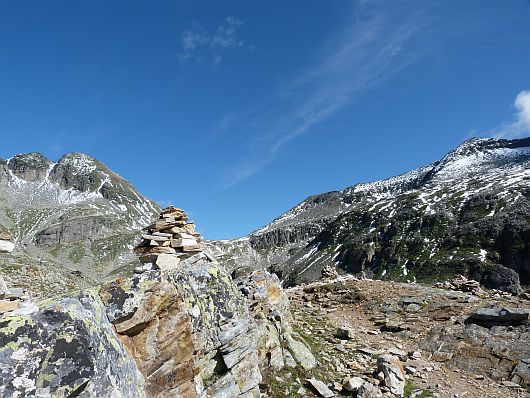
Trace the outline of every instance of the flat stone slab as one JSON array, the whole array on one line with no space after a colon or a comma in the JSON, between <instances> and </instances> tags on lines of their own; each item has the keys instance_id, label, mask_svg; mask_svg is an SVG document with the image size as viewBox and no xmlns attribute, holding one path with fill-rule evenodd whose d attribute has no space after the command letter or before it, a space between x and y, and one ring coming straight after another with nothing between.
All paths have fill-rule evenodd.
<instances>
[{"instance_id":1,"label":"flat stone slab","mask_svg":"<svg viewBox=\"0 0 530 398\"><path fill-rule=\"evenodd\" d=\"M480 308L471 314L469 318L472 322L490 324L519 324L527 321L530 317L530 309L526 308L518 308L514 309L502 308Z\"/></svg>"},{"instance_id":2,"label":"flat stone slab","mask_svg":"<svg viewBox=\"0 0 530 398\"><path fill-rule=\"evenodd\" d=\"M175 248L190 246L195 246L197 245L197 241L193 238L194 239L187 239L180 238L176 239L172 239L171 242L171 246Z\"/></svg>"},{"instance_id":3,"label":"flat stone slab","mask_svg":"<svg viewBox=\"0 0 530 398\"><path fill-rule=\"evenodd\" d=\"M322 381L315 379L306 379L306 380L314 389L318 394L320 396L326 398L330 398L335 397L335 395Z\"/></svg>"},{"instance_id":4,"label":"flat stone slab","mask_svg":"<svg viewBox=\"0 0 530 398\"><path fill-rule=\"evenodd\" d=\"M0 300L0 314L3 314L7 312L12 311L18 308L19 308L20 304L19 301L12 301L4 300Z\"/></svg>"},{"instance_id":5,"label":"flat stone slab","mask_svg":"<svg viewBox=\"0 0 530 398\"><path fill-rule=\"evenodd\" d=\"M152 234L154 235L142 235L142 238L146 240L149 240L157 242L164 242L169 240L170 238L170 236L160 236L156 235Z\"/></svg>"},{"instance_id":6,"label":"flat stone slab","mask_svg":"<svg viewBox=\"0 0 530 398\"><path fill-rule=\"evenodd\" d=\"M177 268L180 262L180 258L178 256L170 254L161 254L156 258L156 263L160 268L162 272L167 271L169 271Z\"/></svg>"},{"instance_id":7,"label":"flat stone slab","mask_svg":"<svg viewBox=\"0 0 530 398\"><path fill-rule=\"evenodd\" d=\"M153 232L151 235L157 236L170 238L173 237L173 234L169 233L159 232Z\"/></svg>"}]
</instances>

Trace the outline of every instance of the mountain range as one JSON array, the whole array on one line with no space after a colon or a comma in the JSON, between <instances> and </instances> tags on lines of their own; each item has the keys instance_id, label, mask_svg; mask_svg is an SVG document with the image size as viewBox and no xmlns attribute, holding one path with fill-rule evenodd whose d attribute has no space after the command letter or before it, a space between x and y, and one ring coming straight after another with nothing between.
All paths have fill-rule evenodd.
<instances>
[{"instance_id":1,"label":"mountain range","mask_svg":"<svg viewBox=\"0 0 530 398\"><path fill-rule=\"evenodd\" d=\"M38 153L30 153L15 156L7 160L0 159L0 229L11 233L16 248L13 252L2 256L2 272L15 286L22 286L36 292L57 293L83 286L89 286L109 275L129 269L131 262L137 261L132 252L133 246L137 243L141 229L157 216L160 209L157 204L138 193L131 184L95 159L80 153L67 154L57 162L50 161Z\"/></svg>"},{"instance_id":2,"label":"mountain range","mask_svg":"<svg viewBox=\"0 0 530 398\"><path fill-rule=\"evenodd\" d=\"M324 267L333 267L342 273L352 273L380 279L429 282L445 280L457 274L463 274L478 280L486 286L519 293L522 285L530 285L530 138L513 140L475 138L466 141L437 161L404 174L381 181L357 184L341 190L311 196L265 226L242 238L207 242L210 251L237 275L253 269L267 269L279 275L286 286L318 280ZM89 286L107 277L130 273L136 260L131 251L142 231L160 212L159 206L136 191L132 185L95 159L80 153L67 154L55 163L37 152L0 160L0 230L8 230L16 244L15 252L2 256L2 272L10 282L40 292L60 292L83 286Z\"/></svg>"},{"instance_id":3,"label":"mountain range","mask_svg":"<svg viewBox=\"0 0 530 398\"><path fill-rule=\"evenodd\" d=\"M359 274L382 279L429 282L447 279L457 274L464 274L481 282L487 287L498 288L516 293L521 291L519 284L530 285L530 138L511 140L474 138L466 141L437 161L401 175L380 181L356 184L343 190L311 196L267 225L242 238L211 243L213 252L234 268L266 268L280 275L286 285L292 285L319 279L324 267L330 265L343 272Z\"/></svg>"}]
</instances>

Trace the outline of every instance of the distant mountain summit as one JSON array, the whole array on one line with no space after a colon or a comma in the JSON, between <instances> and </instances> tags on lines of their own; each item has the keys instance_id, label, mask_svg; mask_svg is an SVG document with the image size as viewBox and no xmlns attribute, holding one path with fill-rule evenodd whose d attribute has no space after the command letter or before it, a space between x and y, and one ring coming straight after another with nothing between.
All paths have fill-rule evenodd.
<instances>
[{"instance_id":1,"label":"distant mountain summit","mask_svg":"<svg viewBox=\"0 0 530 398\"><path fill-rule=\"evenodd\" d=\"M0 159L0 230L10 231L16 246L14 251L4 261L1 272L16 285L33 285L31 290L60 291L83 285L89 285L107 274L118 270L133 261L132 248L137 241L141 228L149 224L160 210L158 205L138 193L132 185L97 160L85 154L73 153L64 156L57 162L50 161L40 153L29 153L15 156L7 160Z\"/></svg>"},{"instance_id":2,"label":"distant mountain summit","mask_svg":"<svg viewBox=\"0 0 530 398\"><path fill-rule=\"evenodd\" d=\"M438 161L407 173L381 181L358 184L340 191L331 192L310 197L266 226L241 239L211 242L212 249L234 267L239 263L248 268L262 267L275 270L288 285L312 281L319 278L323 267L331 265L343 272L360 273L382 279L430 281L446 279L456 274L464 274L479 280L488 287L500 288L516 293L520 291L519 282L530 285L530 138L514 140L472 138L466 141Z\"/></svg>"}]
</instances>

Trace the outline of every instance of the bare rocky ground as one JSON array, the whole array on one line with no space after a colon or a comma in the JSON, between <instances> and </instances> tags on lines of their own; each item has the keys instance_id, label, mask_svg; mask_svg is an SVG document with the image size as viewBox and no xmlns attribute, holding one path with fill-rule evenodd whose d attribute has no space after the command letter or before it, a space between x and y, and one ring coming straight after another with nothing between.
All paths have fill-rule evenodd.
<instances>
[{"instance_id":1,"label":"bare rocky ground","mask_svg":"<svg viewBox=\"0 0 530 398\"><path fill-rule=\"evenodd\" d=\"M485 314L507 308L525 312L530 308L530 300L479 289L479 297L475 293L441 289L419 284L407 284L369 280L359 280L349 277L292 288L288 290L296 329L311 347L320 364L308 374L298 374L293 371L269 376L265 381L266 396L283 397L344 396L378 397L383 396L400 396L389 391L389 380L385 378L377 364L379 358L389 353L396 359L405 379L402 397L454 397L479 398L508 397L513 398L530 397L528 386L530 381L530 327L527 321L518 322L508 316L503 323L493 315L489 322L472 320L472 314L481 308L488 308ZM311 378L322 381L331 391L318 393L306 379ZM358 384L364 381L376 386L373 392L357 392Z\"/></svg>"}]
</instances>

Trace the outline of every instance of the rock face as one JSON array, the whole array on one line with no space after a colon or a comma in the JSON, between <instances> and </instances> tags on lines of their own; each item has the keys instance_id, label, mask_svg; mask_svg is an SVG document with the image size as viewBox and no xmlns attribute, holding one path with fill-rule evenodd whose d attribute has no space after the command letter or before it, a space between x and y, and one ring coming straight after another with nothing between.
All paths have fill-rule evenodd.
<instances>
[{"instance_id":1,"label":"rock face","mask_svg":"<svg viewBox=\"0 0 530 398\"><path fill-rule=\"evenodd\" d=\"M394 280L443 281L461 273L489 288L501 289L517 294L521 292L520 284L530 284L530 192L527 185L530 178L530 138L516 140L472 139L465 142L440 160L416 170L386 180L352 186L343 190L310 197L269 224L246 237L230 241L211 242L211 249L220 258L235 266L259 267L273 270L288 284L316 281L331 267L343 272Z\"/></svg>"},{"instance_id":2,"label":"rock face","mask_svg":"<svg viewBox=\"0 0 530 398\"><path fill-rule=\"evenodd\" d=\"M260 362L264 368L270 367L275 370L280 370L287 366L292 367L300 366L307 371L316 366L316 359L297 333L293 331L288 299L280 284L278 277L263 270L258 270L236 280L240 290L247 299L251 309L251 315L254 319L256 329L257 339L260 343L258 349Z\"/></svg>"},{"instance_id":3,"label":"rock face","mask_svg":"<svg viewBox=\"0 0 530 398\"><path fill-rule=\"evenodd\" d=\"M180 260L170 268L152 266L135 275L134 279L120 278L74 297L66 297L21 311L12 311L0 320L0 358L3 362L0 381L0 395L24 397L72 396L174 397L257 398L263 370L271 369L280 370L287 366L309 369L315 366L316 360L303 341L290 327L289 303L276 277L264 271L258 271L234 282L226 269L201 249L191 255L179 257L177 253L163 253Z\"/></svg>"},{"instance_id":4,"label":"rock face","mask_svg":"<svg viewBox=\"0 0 530 398\"><path fill-rule=\"evenodd\" d=\"M96 160L84 154L74 153L63 156L58 162L52 162L37 152L15 156L7 161L0 161L0 231L9 230L16 247L9 256L4 257L6 267L1 270L10 283L27 288L35 292L58 293L77 288L85 288L98 283L110 273L120 274L124 269L131 269L130 264L138 261L130 251L139 237L141 228L145 227L160 210L156 204L142 196L125 180ZM0 251L12 250L12 243L0 241Z\"/></svg>"}]
</instances>

